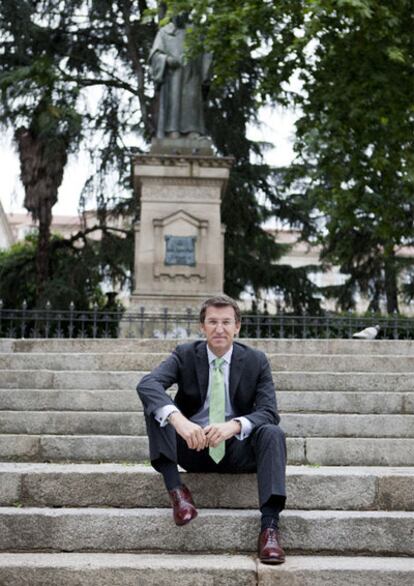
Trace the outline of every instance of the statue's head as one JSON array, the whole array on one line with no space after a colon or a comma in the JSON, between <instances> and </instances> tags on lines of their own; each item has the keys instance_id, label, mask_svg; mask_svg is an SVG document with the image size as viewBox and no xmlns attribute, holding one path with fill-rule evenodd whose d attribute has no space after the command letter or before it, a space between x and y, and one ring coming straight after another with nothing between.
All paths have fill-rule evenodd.
<instances>
[{"instance_id":1,"label":"statue's head","mask_svg":"<svg viewBox=\"0 0 414 586\"><path fill-rule=\"evenodd\" d=\"M189 19L190 12L188 11L183 11L177 15L173 16L172 21L173 19L173 22L177 28L185 28L186 24L188 23Z\"/></svg>"}]
</instances>

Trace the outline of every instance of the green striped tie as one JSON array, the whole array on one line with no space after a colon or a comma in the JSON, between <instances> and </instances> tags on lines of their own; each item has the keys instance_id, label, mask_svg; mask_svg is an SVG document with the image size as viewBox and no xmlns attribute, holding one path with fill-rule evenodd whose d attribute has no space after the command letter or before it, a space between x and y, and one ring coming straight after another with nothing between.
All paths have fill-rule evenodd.
<instances>
[{"instance_id":1,"label":"green striped tie","mask_svg":"<svg viewBox=\"0 0 414 586\"><path fill-rule=\"evenodd\" d=\"M209 411L209 423L212 424L225 422L225 398L224 375L222 369L224 359L220 358L216 358L213 363L213 370ZM221 461L225 453L225 442L223 441L216 447L209 447L209 456L217 463Z\"/></svg>"}]
</instances>

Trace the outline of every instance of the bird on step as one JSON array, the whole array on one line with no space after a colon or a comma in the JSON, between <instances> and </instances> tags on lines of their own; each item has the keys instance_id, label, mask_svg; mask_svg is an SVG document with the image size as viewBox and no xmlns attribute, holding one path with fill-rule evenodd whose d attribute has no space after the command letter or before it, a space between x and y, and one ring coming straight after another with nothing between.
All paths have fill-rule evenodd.
<instances>
[{"instance_id":1,"label":"bird on step","mask_svg":"<svg viewBox=\"0 0 414 586\"><path fill-rule=\"evenodd\" d=\"M352 337L358 339L365 339L372 340L376 338L380 330L380 325L376 325L372 327L368 327L356 333L354 333Z\"/></svg>"}]
</instances>

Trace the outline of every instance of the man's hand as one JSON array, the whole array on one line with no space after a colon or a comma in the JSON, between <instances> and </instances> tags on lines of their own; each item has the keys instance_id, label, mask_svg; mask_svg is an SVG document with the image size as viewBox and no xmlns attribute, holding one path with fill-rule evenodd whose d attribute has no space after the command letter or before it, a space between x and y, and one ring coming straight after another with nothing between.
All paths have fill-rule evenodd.
<instances>
[{"instance_id":1,"label":"man's hand","mask_svg":"<svg viewBox=\"0 0 414 586\"><path fill-rule=\"evenodd\" d=\"M179 412L174 412L169 416L169 421L176 431L186 442L189 448L199 451L203 450L207 445L207 441L205 433L202 427L192 422Z\"/></svg>"},{"instance_id":2,"label":"man's hand","mask_svg":"<svg viewBox=\"0 0 414 586\"><path fill-rule=\"evenodd\" d=\"M231 420L224 423L221 423L209 425L204 428L205 437L206 437L208 446L215 447L223 441L227 440L241 432L241 425L239 421Z\"/></svg>"}]
</instances>

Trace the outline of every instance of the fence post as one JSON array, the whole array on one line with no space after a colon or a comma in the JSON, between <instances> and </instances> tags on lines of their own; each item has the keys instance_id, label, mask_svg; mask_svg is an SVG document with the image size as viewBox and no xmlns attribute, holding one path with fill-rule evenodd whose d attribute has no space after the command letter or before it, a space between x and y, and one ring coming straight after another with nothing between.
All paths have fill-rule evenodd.
<instances>
[{"instance_id":1,"label":"fence post","mask_svg":"<svg viewBox=\"0 0 414 586\"><path fill-rule=\"evenodd\" d=\"M46 317L45 334L45 338L49 338L50 324L50 315L51 307L52 307L50 302L49 299L46 303Z\"/></svg>"},{"instance_id":2,"label":"fence post","mask_svg":"<svg viewBox=\"0 0 414 586\"><path fill-rule=\"evenodd\" d=\"M97 317L98 305L96 301L93 306L93 324L92 328L93 338L96 338L97 336Z\"/></svg>"},{"instance_id":3,"label":"fence post","mask_svg":"<svg viewBox=\"0 0 414 586\"><path fill-rule=\"evenodd\" d=\"M283 338L285 337L284 320L284 310L283 307L280 313L280 319L279 334L279 338Z\"/></svg>"},{"instance_id":4,"label":"fence post","mask_svg":"<svg viewBox=\"0 0 414 586\"><path fill-rule=\"evenodd\" d=\"M25 299L22 304L22 313L21 328L20 326L21 332L21 338L24 339L25 335L24 336L25 332L26 325L25 321L27 308L27 302Z\"/></svg>"},{"instance_id":5,"label":"fence post","mask_svg":"<svg viewBox=\"0 0 414 586\"><path fill-rule=\"evenodd\" d=\"M393 338L395 339L399 339L398 322L398 314L395 310L394 312L393 321Z\"/></svg>"},{"instance_id":6,"label":"fence post","mask_svg":"<svg viewBox=\"0 0 414 586\"><path fill-rule=\"evenodd\" d=\"M74 328L74 313L75 305L73 301L71 301L69 305L69 324L68 328L69 338L73 338Z\"/></svg>"}]
</instances>

